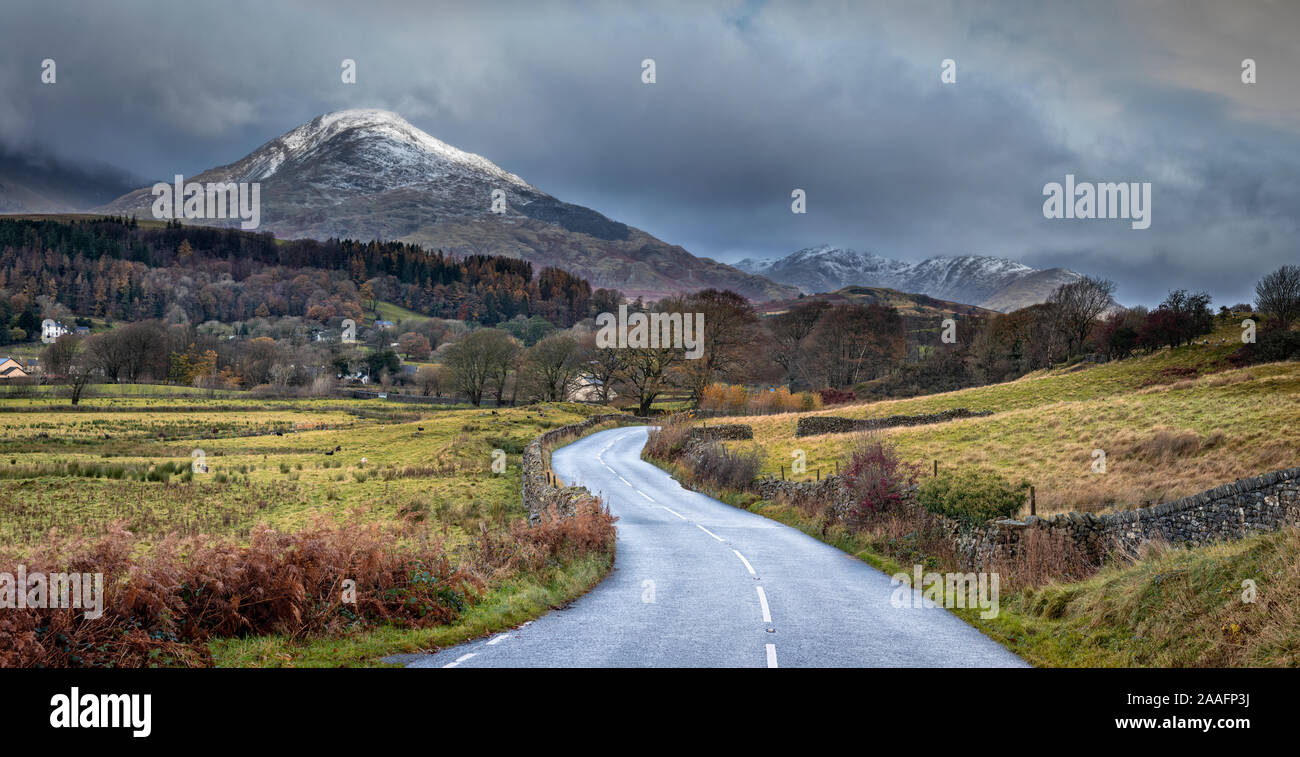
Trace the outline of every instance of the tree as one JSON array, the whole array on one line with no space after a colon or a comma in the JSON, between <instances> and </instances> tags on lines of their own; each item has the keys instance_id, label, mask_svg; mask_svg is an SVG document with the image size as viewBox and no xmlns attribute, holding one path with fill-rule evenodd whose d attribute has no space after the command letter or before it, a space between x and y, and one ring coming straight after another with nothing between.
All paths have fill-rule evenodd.
<instances>
[{"instance_id":1,"label":"tree","mask_svg":"<svg viewBox=\"0 0 1300 757\"><path fill-rule=\"evenodd\" d=\"M685 358L681 349L662 348L627 348L617 350L622 353L619 377L621 385L627 388L629 394L637 398L639 414L644 416L649 414L654 401L662 393L675 385L672 370ZM610 352L618 348L605 348Z\"/></svg>"},{"instance_id":2,"label":"tree","mask_svg":"<svg viewBox=\"0 0 1300 757\"><path fill-rule=\"evenodd\" d=\"M82 339L72 334L63 334L53 343L44 348L40 355L40 362L48 376L55 377L66 377L75 359L82 353Z\"/></svg>"},{"instance_id":3,"label":"tree","mask_svg":"<svg viewBox=\"0 0 1300 757\"><path fill-rule=\"evenodd\" d=\"M407 332L398 337L399 350L404 353L407 359L423 360L428 358L433 349L427 336L413 332Z\"/></svg>"},{"instance_id":4,"label":"tree","mask_svg":"<svg viewBox=\"0 0 1300 757\"><path fill-rule=\"evenodd\" d=\"M741 383L748 379L753 369L754 347L760 335L758 317L749 301L740 295L727 290L709 289L691 294L679 299L662 301L657 309L661 312L695 313L695 320L703 316L703 346L698 358L683 360L680 370L693 399L698 401L705 387L717 381Z\"/></svg>"},{"instance_id":5,"label":"tree","mask_svg":"<svg viewBox=\"0 0 1300 757\"><path fill-rule=\"evenodd\" d=\"M850 304L834 306L829 309L819 322L811 338L825 384L831 387L853 386L858 382L874 378L901 361L906 353L906 340L901 318L894 308L875 304L867 305Z\"/></svg>"},{"instance_id":6,"label":"tree","mask_svg":"<svg viewBox=\"0 0 1300 757\"><path fill-rule=\"evenodd\" d=\"M1280 329L1288 329L1300 316L1300 265L1285 265L1263 277L1256 285L1256 308L1273 320Z\"/></svg>"},{"instance_id":7,"label":"tree","mask_svg":"<svg viewBox=\"0 0 1300 757\"><path fill-rule=\"evenodd\" d=\"M1138 335L1139 345L1151 350L1162 346L1176 347L1189 342L1195 337L1213 331L1213 315L1209 309L1211 298L1206 292L1192 293L1180 289L1171 291L1166 299L1154 310L1149 313Z\"/></svg>"},{"instance_id":8,"label":"tree","mask_svg":"<svg viewBox=\"0 0 1300 757\"><path fill-rule=\"evenodd\" d=\"M554 334L546 337L525 351L523 358L524 371L534 393L545 401L565 401L584 367L586 355L577 339L565 334Z\"/></svg>"},{"instance_id":9,"label":"tree","mask_svg":"<svg viewBox=\"0 0 1300 757\"><path fill-rule=\"evenodd\" d=\"M480 329L469 333L459 341L447 346L444 361L452 385L467 397L473 405L479 406L486 390L497 374L501 366L512 361L517 345L508 334L498 329Z\"/></svg>"},{"instance_id":10,"label":"tree","mask_svg":"<svg viewBox=\"0 0 1300 757\"><path fill-rule=\"evenodd\" d=\"M773 340L772 359L784 370L789 388L812 387L814 380L807 349L806 340L830 305L826 300L810 300L768 319L766 324Z\"/></svg>"},{"instance_id":11,"label":"tree","mask_svg":"<svg viewBox=\"0 0 1300 757\"><path fill-rule=\"evenodd\" d=\"M1054 307L1057 327L1066 341L1068 358L1080 353L1089 334L1093 329L1097 320L1111 305L1115 284L1108 280L1085 276L1077 280L1059 286L1048 299Z\"/></svg>"},{"instance_id":12,"label":"tree","mask_svg":"<svg viewBox=\"0 0 1300 757\"><path fill-rule=\"evenodd\" d=\"M93 376L95 369L95 360L81 339L71 334L65 334L42 351L41 360L50 376L64 378L68 385L71 404L77 406L86 386Z\"/></svg>"},{"instance_id":13,"label":"tree","mask_svg":"<svg viewBox=\"0 0 1300 757\"><path fill-rule=\"evenodd\" d=\"M420 367L416 375L415 381L423 396L430 396L441 397L444 380L442 365L426 365Z\"/></svg>"},{"instance_id":14,"label":"tree","mask_svg":"<svg viewBox=\"0 0 1300 757\"><path fill-rule=\"evenodd\" d=\"M622 351L617 349L596 349L594 334L588 334L583 338L582 349L587 356L585 372L594 381L599 401L603 404L609 403L613 384L618 378L624 366Z\"/></svg>"}]
</instances>

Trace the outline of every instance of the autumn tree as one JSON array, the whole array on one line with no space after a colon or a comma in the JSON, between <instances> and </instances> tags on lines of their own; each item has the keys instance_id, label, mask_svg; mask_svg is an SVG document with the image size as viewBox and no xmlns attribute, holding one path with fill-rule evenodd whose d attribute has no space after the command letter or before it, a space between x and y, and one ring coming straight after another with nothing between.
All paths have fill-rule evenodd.
<instances>
[{"instance_id":1,"label":"autumn tree","mask_svg":"<svg viewBox=\"0 0 1300 757\"><path fill-rule=\"evenodd\" d=\"M406 359L423 360L428 358L432 350L430 342L426 336L413 332L407 332L398 337L398 349L405 355Z\"/></svg>"}]
</instances>

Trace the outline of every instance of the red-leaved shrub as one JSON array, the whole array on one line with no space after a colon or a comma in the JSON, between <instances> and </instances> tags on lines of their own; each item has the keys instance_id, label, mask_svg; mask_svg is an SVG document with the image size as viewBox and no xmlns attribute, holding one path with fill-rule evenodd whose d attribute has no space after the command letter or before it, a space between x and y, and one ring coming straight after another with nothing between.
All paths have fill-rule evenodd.
<instances>
[{"instance_id":1,"label":"red-leaved shrub","mask_svg":"<svg viewBox=\"0 0 1300 757\"><path fill-rule=\"evenodd\" d=\"M845 474L845 481L850 493L850 499L844 517L846 523L850 528L859 529L871 518L880 514L895 511L909 498L916 484L918 467L901 461L893 445L871 434L865 434L860 439L850 458Z\"/></svg>"}]
</instances>

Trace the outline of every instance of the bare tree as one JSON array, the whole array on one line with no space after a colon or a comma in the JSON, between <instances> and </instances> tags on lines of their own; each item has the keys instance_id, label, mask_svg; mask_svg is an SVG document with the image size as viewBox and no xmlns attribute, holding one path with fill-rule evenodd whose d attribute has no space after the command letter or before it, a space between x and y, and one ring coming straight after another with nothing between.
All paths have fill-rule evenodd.
<instances>
[{"instance_id":1,"label":"bare tree","mask_svg":"<svg viewBox=\"0 0 1300 757\"><path fill-rule=\"evenodd\" d=\"M1112 295L1116 285L1108 280L1085 276L1078 280L1061 285L1054 291L1048 301L1052 305L1057 327L1067 342L1067 354L1071 357L1079 353L1098 319L1113 304Z\"/></svg>"},{"instance_id":2,"label":"bare tree","mask_svg":"<svg viewBox=\"0 0 1300 757\"><path fill-rule=\"evenodd\" d=\"M546 401L563 401L567 398L584 366L586 355L578 340L566 334L553 334L544 338L525 351L523 359L524 368L532 393Z\"/></svg>"},{"instance_id":3,"label":"bare tree","mask_svg":"<svg viewBox=\"0 0 1300 757\"><path fill-rule=\"evenodd\" d=\"M470 333L459 341L447 347L444 361L453 386L459 391L465 394L473 405L480 406L485 391L493 384L498 387L498 400L504 392L504 378L498 379L503 367L512 364L518 348L516 343L508 334L498 329L480 329Z\"/></svg>"},{"instance_id":4,"label":"bare tree","mask_svg":"<svg viewBox=\"0 0 1300 757\"><path fill-rule=\"evenodd\" d=\"M810 300L778 315L770 317L766 324L773 340L772 359L784 370L787 382L793 390L800 384L811 387L814 380L807 348L806 339L813 331L830 304L823 300Z\"/></svg>"},{"instance_id":5,"label":"bare tree","mask_svg":"<svg viewBox=\"0 0 1300 757\"><path fill-rule=\"evenodd\" d=\"M675 385L674 369L684 358L683 350L671 348L628 348L619 350L622 354L622 367L619 373L620 382L638 402L639 415L649 415L653 403L658 396Z\"/></svg>"},{"instance_id":6,"label":"bare tree","mask_svg":"<svg viewBox=\"0 0 1300 757\"><path fill-rule=\"evenodd\" d=\"M1273 319L1282 329L1286 329L1300 317L1300 266L1292 265L1285 265L1263 277L1256 285L1256 306L1258 310Z\"/></svg>"}]
</instances>

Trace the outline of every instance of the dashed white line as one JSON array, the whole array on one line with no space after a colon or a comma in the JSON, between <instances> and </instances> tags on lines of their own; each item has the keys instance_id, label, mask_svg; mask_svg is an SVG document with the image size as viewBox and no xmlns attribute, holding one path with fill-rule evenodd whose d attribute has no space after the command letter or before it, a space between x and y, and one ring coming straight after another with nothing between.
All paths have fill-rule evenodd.
<instances>
[{"instance_id":1,"label":"dashed white line","mask_svg":"<svg viewBox=\"0 0 1300 757\"><path fill-rule=\"evenodd\" d=\"M456 659L454 662L444 665L443 668L453 668L473 657L478 653L468 653Z\"/></svg>"},{"instance_id":2,"label":"dashed white line","mask_svg":"<svg viewBox=\"0 0 1300 757\"><path fill-rule=\"evenodd\" d=\"M756 586L756 588L761 607L763 622L768 623L772 622L768 603L764 590L762 586Z\"/></svg>"},{"instance_id":3,"label":"dashed white line","mask_svg":"<svg viewBox=\"0 0 1300 757\"><path fill-rule=\"evenodd\" d=\"M733 550L734 554L740 559L745 566L748 571L751 575L756 575L754 570L752 566L742 554L737 550Z\"/></svg>"},{"instance_id":4,"label":"dashed white line","mask_svg":"<svg viewBox=\"0 0 1300 757\"><path fill-rule=\"evenodd\" d=\"M495 645L511 636L507 633L503 633L493 638L487 642L487 645Z\"/></svg>"},{"instance_id":5,"label":"dashed white line","mask_svg":"<svg viewBox=\"0 0 1300 757\"><path fill-rule=\"evenodd\" d=\"M724 540L701 525L696 524L698 528L699 528L707 534L719 542L723 542Z\"/></svg>"},{"instance_id":6,"label":"dashed white line","mask_svg":"<svg viewBox=\"0 0 1300 757\"><path fill-rule=\"evenodd\" d=\"M635 491L647 500L651 502L656 502L653 499L637 488Z\"/></svg>"},{"instance_id":7,"label":"dashed white line","mask_svg":"<svg viewBox=\"0 0 1300 757\"><path fill-rule=\"evenodd\" d=\"M775 644L769 643L766 646L767 668L778 668Z\"/></svg>"},{"instance_id":8,"label":"dashed white line","mask_svg":"<svg viewBox=\"0 0 1300 757\"><path fill-rule=\"evenodd\" d=\"M620 475L617 477L624 483L630 487L632 487L632 484L627 480Z\"/></svg>"},{"instance_id":9,"label":"dashed white line","mask_svg":"<svg viewBox=\"0 0 1300 757\"><path fill-rule=\"evenodd\" d=\"M679 513L666 506L661 505L661 507L670 513L683 520L687 520L687 518Z\"/></svg>"}]
</instances>

